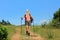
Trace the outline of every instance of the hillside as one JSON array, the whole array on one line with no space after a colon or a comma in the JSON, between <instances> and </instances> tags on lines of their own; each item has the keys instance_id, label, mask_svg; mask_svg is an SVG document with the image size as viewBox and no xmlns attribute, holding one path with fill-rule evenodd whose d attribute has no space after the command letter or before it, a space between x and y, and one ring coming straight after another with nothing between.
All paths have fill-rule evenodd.
<instances>
[{"instance_id":1,"label":"hillside","mask_svg":"<svg viewBox=\"0 0 60 40\"><path fill-rule=\"evenodd\" d=\"M18 39L23 40L60 40L60 30L59 32L60 29L50 28L43 28L39 26L40 27L37 26L33 27L35 28L31 27L31 36L26 36L25 31L25 26L22 26L22 34L21 31L21 26L8 25L2 25L2 26L7 28L8 34L8 40L14 40L15 39L20 40ZM33 31L33 29L34 29L34 30ZM14 37L15 37L15 38L14 39Z\"/></svg>"}]
</instances>

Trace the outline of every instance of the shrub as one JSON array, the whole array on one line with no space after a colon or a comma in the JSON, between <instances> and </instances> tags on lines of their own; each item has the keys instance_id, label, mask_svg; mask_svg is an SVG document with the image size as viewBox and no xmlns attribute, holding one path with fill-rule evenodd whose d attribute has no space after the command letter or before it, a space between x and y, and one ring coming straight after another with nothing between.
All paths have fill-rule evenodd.
<instances>
[{"instance_id":1,"label":"shrub","mask_svg":"<svg viewBox=\"0 0 60 40\"><path fill-rule=\"evenodd\" d=\"M7 37L8 33L6 28L1 26L0 24L0 40L7 40Z\"/></svg>"}]
</instances>

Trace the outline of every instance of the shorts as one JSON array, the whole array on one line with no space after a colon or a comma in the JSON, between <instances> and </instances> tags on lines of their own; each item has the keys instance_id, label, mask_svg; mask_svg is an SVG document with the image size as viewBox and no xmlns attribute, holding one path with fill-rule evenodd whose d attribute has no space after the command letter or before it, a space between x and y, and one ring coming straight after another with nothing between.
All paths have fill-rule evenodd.
<instances>
[{"instance_id":1,"label":"shorts","mask_svg":"<svg viewBox=\"0 0 60 40\"><path fill-rule=\"evenodd\" d=\"M31 26L31 21L25 21L25 25Z\"/></svg>"}]
</instances>

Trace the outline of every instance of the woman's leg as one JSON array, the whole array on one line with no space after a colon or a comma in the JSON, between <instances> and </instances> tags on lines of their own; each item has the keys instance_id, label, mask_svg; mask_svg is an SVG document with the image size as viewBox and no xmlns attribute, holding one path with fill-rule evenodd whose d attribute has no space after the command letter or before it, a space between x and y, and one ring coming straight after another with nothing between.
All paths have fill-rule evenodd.
<instances>
[{"instance_id":1,"label":"woman's leg","mask_svg":"<svg viewBox=\"0 0 60 40\"><path fill-rule=\"evenodd\" d=\"M26 31L30 32L30 26L29 22L27 22L26 29Z\"/></svg>"},{"instance_id":2,"label":"woman's leg","mask_svg":"<svg viewBox=\"0 0 60 40\"><path fill-rule=\"evenodd\" d=\"M26 22L26 33L29 37L30 35L30 22Z\"/></svg>"},{"instance_id":3,"label":"woman's leg","mask_svg":"<svg viewBox=\"0 0 60 40\"><path fill-rule=\"evenodd\" d=\"M28 26L28 31L30 34L30 26Z\"/></svg>"},{"instance_id":4,"label":"woman's leg","mask_svg":"<svg viewBox=\"0 0 60 40\"><path fill-rule=\"evenodd\" d=\"M30 28L31 22L29 20L28 25L28 36L30 36Z\"/></svg>"},{"instance_id":5,"label":"woman's leg","mask_svg":"<svg viewBox=\"0 0 60 40\"><path fill-rule=\"evenodd\" d=\"M26 25L26 31L28 31L28 25Z\"/></svg>"}]
</instances>

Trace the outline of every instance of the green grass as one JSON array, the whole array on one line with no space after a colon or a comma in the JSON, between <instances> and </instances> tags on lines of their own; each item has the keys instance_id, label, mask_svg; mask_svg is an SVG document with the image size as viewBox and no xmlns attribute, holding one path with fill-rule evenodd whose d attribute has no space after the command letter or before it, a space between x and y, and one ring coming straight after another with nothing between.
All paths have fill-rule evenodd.
<instances>
[{"instance_id":1,"label":"green grass","mask_svg":"<svg viewBox=\"0 0 60 40\"><path fill-rule=\"evenodd\" d=\"M60 29L52 28L44 28L36 26L33 28L34 27L30 27L31 31L32 31L39 35L47 40L60 40ZM8 40L10 40L10 39L15 32L16 31L15 28L20 28L21 30L21 27L19 26L7 25L1 25L7 28L8 34ZM23 40L31 40L31 38L27 37L25 33L25 28L27 27L23 26L22 27L22 35L21 36ZM52 38L48 38L51 36L52 36ZM51 35L50 36L50 34L51 34Z\"/></svg>"},{"instance_id":2,"label":"green grass","mask_svg":"<svg viewBox=\"0 0 60 40\"><path fill-rule=\"evenodd\" d=\"M37 34L42 36L44 38L48 40L60 40L60 30L59 32L60 29L48 28L36 27L35 28L35 33L37 33ZM49 38L49 36L52 36L52 38Z\"/></svg>"}]
</instances>

